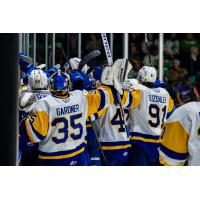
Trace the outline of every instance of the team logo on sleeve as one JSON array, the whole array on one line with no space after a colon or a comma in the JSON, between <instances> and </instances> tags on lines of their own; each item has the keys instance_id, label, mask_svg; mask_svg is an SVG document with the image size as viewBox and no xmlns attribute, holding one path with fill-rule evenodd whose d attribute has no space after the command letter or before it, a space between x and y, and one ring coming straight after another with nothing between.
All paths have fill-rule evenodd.
<instances>
[{"instance_id":1,"label":"team logo on sleeve","mask_svg":"<svg viewBox=\"0 0 200 200\"><path fill-rule=\"evenodd\" d=\"M34 123L36 116L37 118L36 114L31 114L29 117L31 123Z\"/></svg>"}]
</instances>

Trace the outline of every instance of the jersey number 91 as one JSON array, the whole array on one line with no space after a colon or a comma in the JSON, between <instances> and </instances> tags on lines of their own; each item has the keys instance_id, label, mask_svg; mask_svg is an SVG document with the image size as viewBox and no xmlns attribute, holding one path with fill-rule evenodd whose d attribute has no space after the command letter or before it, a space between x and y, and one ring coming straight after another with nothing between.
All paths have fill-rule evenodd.
<instances>
[{"instance_id":1,"label":"jersey number 91","mask_svg":"<svg viewBox=\"0 0 200 200\"><path fill-rule=\"evenodd\" d=\"M151 127L157 128L159 125L160 127L161 121L163 125L166 114L166 107L165 105L162 109L156 104L150 104L149 108L149 112L150 120L149 118L148 122Z\"/></svg>"}]
</instances>

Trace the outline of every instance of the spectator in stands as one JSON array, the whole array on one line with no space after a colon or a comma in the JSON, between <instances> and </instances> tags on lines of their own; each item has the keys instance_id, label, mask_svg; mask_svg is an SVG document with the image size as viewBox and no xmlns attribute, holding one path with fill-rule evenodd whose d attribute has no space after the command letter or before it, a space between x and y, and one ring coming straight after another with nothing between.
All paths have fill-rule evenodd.
<instances>
[{"instance_id":1,"label":"spectator in stands","mask_svg":"<svg viewBox=\"0 0 200 200\"><path fill-rule=\"evenodd\" d=\"M150 66L149 56L150 56L150 59L153 66L157 67L158 65L158 48L155 46L151 46L149 49L149 54L150 55L146 55L143 60L143 64L147 66Z\"/></svg>"},{"instance_id":2,"label":"spectator in stands","mask_svg":"<svg viewBox=\"0 0 200 200\"><path fill-rule=\"evenodd\" d=\"M191 101L193 96L193 87L191 83L191 77L187 75L185 76L184 76L178 84L176 88L176 97L178 104L177 106L180 106Z\"/></svg>"},{"instance_id":3,"label":"spectator in stands","mask_svg":"<svg viewBox=\"0 0 200 200\"><path fill-rule=\"evenodd\" d=\"M182 78L186 75L188 74L188 72L186 68L181 67L180 62L180 60L176 58L173 60L173 67L169 70L168 75L168 76L172 81L176 82Z\"/></svg>"},{"instance_id":4,"label":"spectator in stands","mask_svg":"<svg viewBox=\"0 0 200 200\"><path fill-rule=\"evenodd\" d=\"M177 38L177 34L175 33L171 33L169 37L170 38L166 40L165 43L164 48L165 52L165 56L166 54L167 56L172 58L177 55L179 55L179 40Z\"/></svg>"},{"instance_id":5,"label":"spectator in stands","mask_svg":"<svg viewBox=\"0 0 200 200\"><path fill-rule=\"evenodd\" d=\"M130 47L130 57L134 56L135 57L140 57L141 53L138 48L134 42L131 42Z\"/></svg>"},{"instance_id":6,"label":"spectator in stands","mask_svg":"<svg viewBox=\"0 0 200 200\"><path fill-rule=\"evenodd\" d=\"M151 33L149 33L147 34L148 42L148 46L149 48L153 46L158 47L158 41L155 37L155 34ZM146 54L147 54L147 50L146 46L145 39L144 39L141 44L141 48L143 53Z\"/></svg>"},{"instance_id":7,"label":"spectator in stands","mask_svg":"<svg viewBox=\"0 0 200 200\"><path fill-rule=\"evenodd\" d=\"M189 56L186 56L183 60L184 67L186 67L188 69L189 75L194 76L196 73L200 71L200 61L199 48L198 50L197 46L193 46L190 48L190 52Z\"/></svg>"},{"instance_id":8,"label":"spectator in stands","mask_svg":"<svg viewBox=\"0 0 200 200\"><path fill-rule=\"evenodd\" d=\"M192 46L200 47L199 46L199 42L194 38L194 34L192 33L187 33L186 36L186 38L180 41L180 46L181 54L185 54L184 55L188 54Z\"/></svg>"}]
</instances>

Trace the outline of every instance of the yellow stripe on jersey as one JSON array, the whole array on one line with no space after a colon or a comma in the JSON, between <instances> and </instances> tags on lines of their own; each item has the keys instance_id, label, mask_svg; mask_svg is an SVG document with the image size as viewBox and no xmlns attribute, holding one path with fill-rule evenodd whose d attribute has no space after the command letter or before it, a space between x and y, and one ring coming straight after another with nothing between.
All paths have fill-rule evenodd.
<instances>
[{"instance_id":1,"label":"yellow stripe on jersey","mask_svg":"<svg viewBox=\"0 0 200 200\"><path fill-rule=\"evenodd\" d=\"M96 90L94 91L96 92L90 92L87 94L88 108L88 116L90 116L94 114L95 113L99 112L100 110L98 110L101 104L102 98L101 100L101 95L98 89ZM109 96L110 103L109 104L113 104L114 102L113 94L112 93L111 89L107 86L102 86L99 88L105 95L106 96L105 92L107 92ZM104 107L108 104L107 100L108 99L104 99L105 103ZM103 109L105 108L100 109L102 110Z\"/></svg>"},{"instance_id":2,"label":"yellow stripe on jersey","mask_svg":"<svg viewBox=\"0 0 200 200\"><path fill-rule=\"evenodd\" d=\"M98 112L98 109L100 105L101 97L100 93L97 89L94 94L92 91L90 94L90 91L87 95L88 107L88 116L94 115L93 114Z\"/></svg>"},{"instance_id":3,"label":"yellow stripe on jersey","mask_svg":"<svg viewBox=\"0 0 200 200\"><path fill-rule=\"evenodd\" d=\"M155 143L160 143L161 141L160 140L152 139L145 138L137 136L133 136L132 135L131 140L138 140L146 142Z\"/></svg>"},{"instance_id":4,"label":"yellow stripe on jersey","mask_svg":"<svg viewBox=\"0 0 200 200\"><path fill-rule=\"evenodd\" d=\"M132 146L130 145L132 144L127 144L129 145L125 145L111 146L102 146L102 150L113 150L126 149Z\"/></svg>"},{"instance_id":5,"label":"yellow stripe on jersey","mask_svg":"<svg viewBox=\"0 0 200 200\"><path fill-rule=\"evenodd\" d=\"M49 119L48 114L44 111L35 111L37 112L33 112L32 115L33 117L34 115L34 119L32 123L33 128L40 134L44 137L46 137L48 133L49 125Z\"/></svg>"},{"instance_id":6,"label":"yellow stripe on jersey","mask_svg":"<svg viewBox=\"0 0 200 200\"><path fill-rule=\"evenodd\" d=\"M101 88L103 88L109 95L110 100L110 104L113 104L114 103L114 99L113 94L111 88L105 85L101 85L100 89Z\"/></svg>"},{"instance_id":7,"label":"yellow stripe on jersey","mask_svg":"<svg viewBox=\"0 0 200 200\"><path fill-rule=\"evenodd\" d=\"M139 105L140 101L141 91L140 90L136 90L132 92L131 93L133 97L132 103L131 106L133 108L135 108Z\"/></svg>"},{"instance_id":8,"label":"yellow stripe on jersey","mask_svg":"<svg viewBox=\"0 0 200 200\"><path fill-rule=\"evenodd\" d=\"M170 95L169 98L169 103L167 112L171 112L173 110L174 106L174 102L171 97Z\"/></svg>"},{"instance_id":9,"label":"yellow stripe on jersey","mask_svg":"<svg viewBox=\"0 0 200 200\"><path fill-rule=\"evenodd\" d=\"M100 117L106 112L106 108L104 109L102 109L102 110L98 112L98 117Z\"/></svg>"},{"instance_id":10,"label":"yellow stripe on jersey","mask_svg":"<svg viewBox=\"0 0 200 200\"><path fill-rule=\"evenodd\" d=\"M176 121L174 122L169 122L165 123L163 128L164 132L162 136L162 140L161 141L162 145L163 145L170 150L171 150L178 153L188 153L188 141L189 135L187 131L184 128L180 122Z\"/></svg>"},{"instance_id":11,"label":"yellow stripe on jersey","mask_svg":"<svg viewBox=\"0 0 200 200\"><path fill-rule=\"evenodd\" d=\"M66 155L52 156L45 156L39 155L38 158L41 159L64 159L73 157L83 152L84 152L85 148L83 146L81 149L77 151Z\"/></svg>"},{"instance_id":12,"label":"yellow stripe on jersey","mask_svg":"<svg viewBox=\"0 0 200 200\"><path fill-rule=\"evenodd\" d=\"M28 117L25 122L26 132L32 144L33 143L34 145L35 141L33 137L29 128L29 122L30 124L29 119Z\"/></svg>"},{"instance_id":13,"label":"yellow stripe on jersey","mask_svg":"<svg viewBox=\"0 0 200 200\"><path fill-rule=\"evenodd\" d=\"M160 156L159 157L159 161L162 165L167 166L174 166L170 164L166 161ZM177 165L175 166L182 166L186 163L185 162L181 162Z\"/></svg>"}]
</instances>

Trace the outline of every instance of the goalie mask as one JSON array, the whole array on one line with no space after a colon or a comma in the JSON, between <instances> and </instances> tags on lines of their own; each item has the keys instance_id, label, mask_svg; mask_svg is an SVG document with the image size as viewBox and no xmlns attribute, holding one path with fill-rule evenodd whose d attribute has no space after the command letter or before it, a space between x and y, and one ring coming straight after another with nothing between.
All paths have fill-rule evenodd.
<instances>
[{"instance_id":1,"label":"goalie mask","mask_svg":"<svg viewBox=\"0 0 200 200\"><path fill-rule=\"evenodd\" d=\"M30 75L28 77L28 83L31 88L31 89L36 90L42 90L47 89L48 85L48 79L46 74L43 70L39 69L33 69L30 73Z\"/></svg>"},{"instance_id":2,"label":"goalie mask","mask_svg":"<svg viewBox=\"0 0 200 200\"><path fill-rule=\"evenodd\" d=\"M113 86L119 93L121 95L123 94L122 83L123 83L126 78L127 80L128 74L132 68L132 66L127 59L119 59L117 60L116 60L112 66L113 67L105 67L102 73L101 80L102 83L106 85Z\"/></svg>"},{"instance_id":3,"label":"goalie mask","mask_svg":"<svg viewBox=\"0 0 200 200\"><path fill-rule=\"evenodd\" d=\"M157 73L155 68L153 67L144 66L139 70L138 75L138 77L137 78L139 82L144 83L154 83L156 81Z\"/></svg>"}]
</instances>

